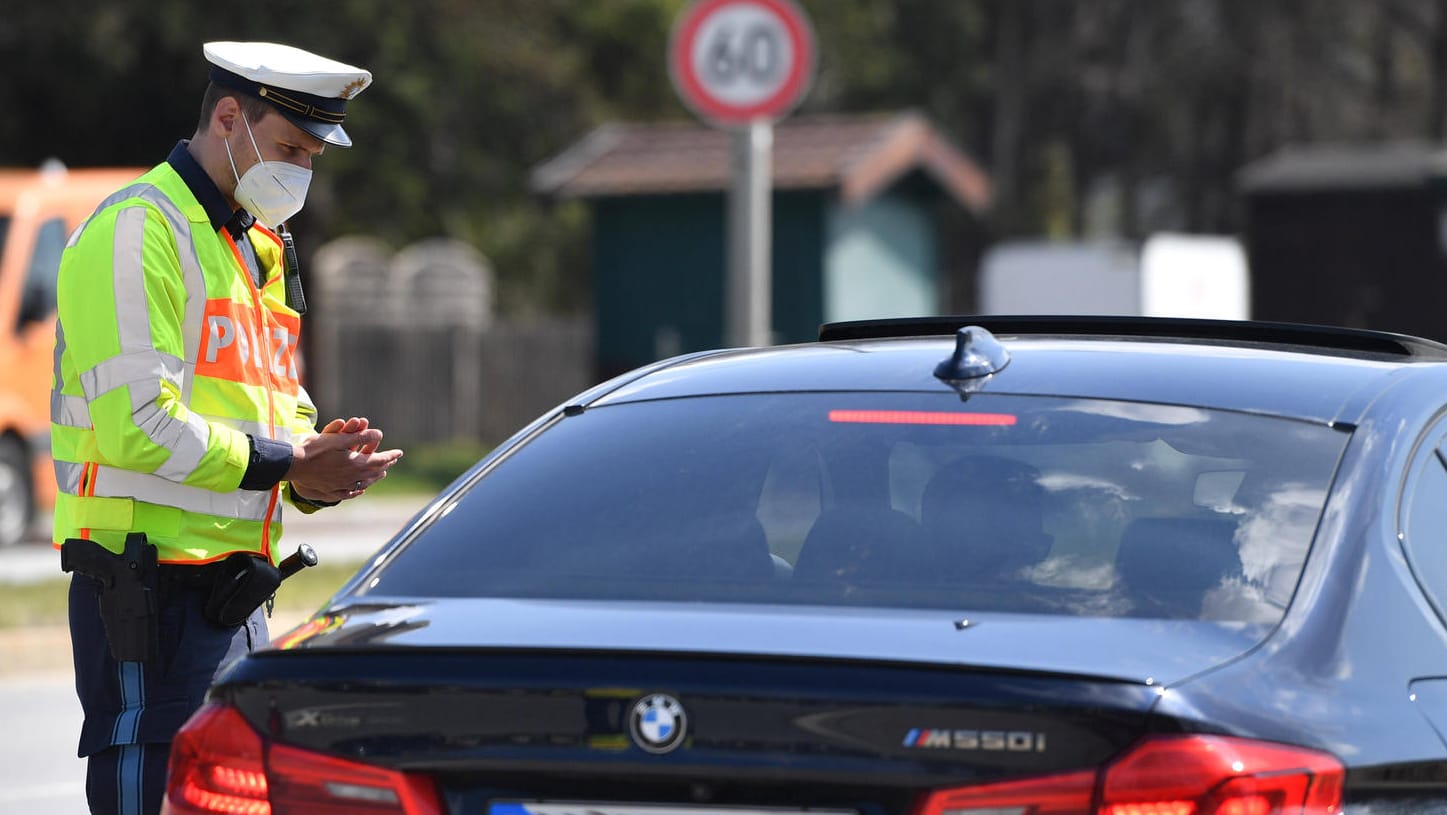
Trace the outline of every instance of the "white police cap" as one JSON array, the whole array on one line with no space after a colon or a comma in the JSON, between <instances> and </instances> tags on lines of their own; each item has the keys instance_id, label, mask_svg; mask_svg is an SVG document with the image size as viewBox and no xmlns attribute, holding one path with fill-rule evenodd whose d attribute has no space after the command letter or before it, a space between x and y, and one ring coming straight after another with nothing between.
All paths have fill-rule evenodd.
<instances>
[{"instance_id":1,"label":"white police cap","mask_svg":"<svg viewBox=\"0 0 1447 815\"><path fill-rule=\"evenodd\" d=\"M204 56L213 66L210 77L213 83L257 97L269 103L291 122L325 142L342 147L351 146L351 139L342 128L346 102L370 85L373 76L368 71L277 42L207 42L203 47Z\"/></svg>"}]
</instances>

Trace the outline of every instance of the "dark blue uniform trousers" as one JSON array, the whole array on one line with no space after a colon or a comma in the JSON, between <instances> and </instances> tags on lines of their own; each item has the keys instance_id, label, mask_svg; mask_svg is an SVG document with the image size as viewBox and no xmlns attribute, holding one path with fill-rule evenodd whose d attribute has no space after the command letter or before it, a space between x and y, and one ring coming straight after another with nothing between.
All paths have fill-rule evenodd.
<instances>
[{"instance_id":1,"label":"dark blue uniform trousers","mask_svg":"<svg viewBox=\"0 0 1447 815\"><path fill-rule=\"evenodd\" d=\"M163 579L157 590L159 611L159 654L153 661L116 663L111 657L99 613L97 582L76 573L72 579L69 595L69 615L77 694L85 715L77 755L88 758L86 790L91 812L124 815L152 815L159 812L164 792L170 743L178 729L203 702L209 685L230 662L267 642L268 635L264 613L259 608L244 625L226 629L207 622L202 613L210 590Z\"/></svg>"}]
</instances>

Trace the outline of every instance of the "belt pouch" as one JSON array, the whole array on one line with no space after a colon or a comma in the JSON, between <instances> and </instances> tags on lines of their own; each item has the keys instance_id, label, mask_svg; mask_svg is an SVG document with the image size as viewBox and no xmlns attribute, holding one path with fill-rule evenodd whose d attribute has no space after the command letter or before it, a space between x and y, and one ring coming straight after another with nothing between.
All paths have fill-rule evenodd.
<instances>
[{"instance_id":1,"label":"belt pouch","mask_svg":"<svg viewBox=\"0 0 1447 815\"><path fill-rule=\"evenodd\" d=\"M282 581L279 570L267 560L245 553L237 552L227 557L208 598L204 612L206 619L216 625L229 628L239 626L276 591Z\"/></svg>"}]
</instances>

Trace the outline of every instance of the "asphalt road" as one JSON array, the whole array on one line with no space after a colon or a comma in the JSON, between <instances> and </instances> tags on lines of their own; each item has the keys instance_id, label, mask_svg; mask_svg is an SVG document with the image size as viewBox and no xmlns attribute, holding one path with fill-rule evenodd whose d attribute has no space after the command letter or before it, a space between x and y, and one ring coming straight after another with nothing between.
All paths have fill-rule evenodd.
<instances>
[{"instance_id":1,"label":"asphalt road","mask_svg":"<svg viewBox=\"0 0 1447 815\"><path fill-rule=\"evenodd\" d=\"M0 679L0 722L4 723L6 737L0 740L0 813L46 813L50 815L84 815L88 812L84 791L85 763L76 757L76 747L82 716L68 673Z\"/></svg>"},{"instance_id":2,"label":"asphalt road","mask_svg":"<svg viewBox=\"0 0 1447 815\"><path fill-rule=\"evenodd\" d=\"M85 762L74 755L82 718L69 671L51 671L40 674L0 677L0 723L5 735L0 740L0 815L43 812L49 815L84 815L87 811L84 795ZM364 498L309 516L288 515L285 542L287 549L309 542L321 557L361 561L399 531L428 502L425 497L391 498ZM59 576L58 553L43 542L0 550L0 594L6 584Z\"/></svg>"}]
</instances>

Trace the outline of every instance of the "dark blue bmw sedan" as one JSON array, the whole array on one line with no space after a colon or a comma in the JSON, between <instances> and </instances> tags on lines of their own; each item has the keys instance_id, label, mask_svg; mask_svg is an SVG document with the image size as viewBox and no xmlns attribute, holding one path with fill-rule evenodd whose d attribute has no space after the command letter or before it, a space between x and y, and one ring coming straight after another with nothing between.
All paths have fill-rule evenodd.
<instances>
[{"instance_id":1,"label":"dark blue bmw sedan","mask_svg":"<svg viewBox=\"0 0 1447 815\"><path fill-rule=\"evenodd\" d=\"M1282 324L1149 319L976 317L828 324L815 344L702 353L668 360L600 385L535 421L448 488L307 623L232 666L174 744L167 808L172 813L467 813L471 815L1254 815L1428 811L1447 794L1447 346L1395 334Z\"/></svg>"}]
</instances>

